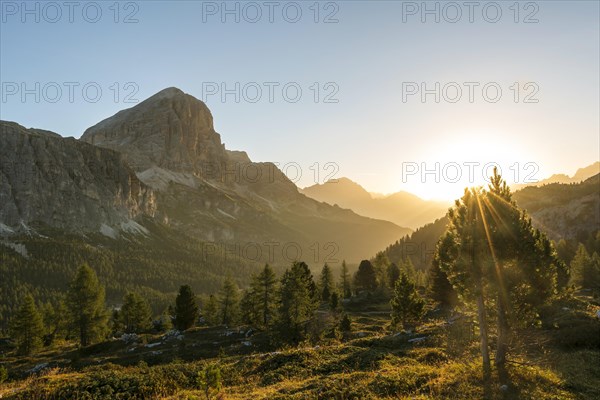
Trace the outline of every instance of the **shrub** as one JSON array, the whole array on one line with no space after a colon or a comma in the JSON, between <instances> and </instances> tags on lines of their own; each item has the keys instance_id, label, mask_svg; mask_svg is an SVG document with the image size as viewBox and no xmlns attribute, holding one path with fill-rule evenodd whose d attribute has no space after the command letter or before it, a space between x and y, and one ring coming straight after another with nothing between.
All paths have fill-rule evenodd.
<instances>
[{"instance_id":1,"label":"shrub","mask_svg":"<svg viewBox=\"0 0 600 400\"><path fill-rule=\"evenodd\" d=\"M0 365L0 384L4 382L8 379L8 371L6 367L2 365Z\"/></svg>"}]
</instances>

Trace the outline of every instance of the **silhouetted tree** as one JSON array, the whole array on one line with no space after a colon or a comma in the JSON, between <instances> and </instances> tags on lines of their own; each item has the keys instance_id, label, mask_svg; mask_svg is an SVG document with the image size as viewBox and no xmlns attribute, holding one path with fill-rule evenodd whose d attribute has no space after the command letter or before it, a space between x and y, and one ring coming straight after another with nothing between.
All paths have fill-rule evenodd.
<instances>
[{"instance_id":1,"label":"silhouetted tree","mask_svg":"<svg viewBox=\"0 0 600 400\"><path fill-rule=\"evenodd\" d=\"M175 311L175 318L174 322L175 328L181 331L187 330L195 325L199 314L199 310L195 296L190 286L188 285L182 285L179 290L176 300Z\"/></svg>"},{"instance_id":2,"label":"silhouetted tree","mask_svg":"<svg viewBox=\"0 0 600 400\"><path fill-rule=\"evenodd\" d=\"M439 267L443 263L452 262L447 253L439 252L434 255L431 266L428 272L428 294L431 299L440 304L443 308L450 309L456 306L458 302L457 294L449 280L447 274ZM445 235L440 241L446 241L451 240L451 235ZM443 243L440 245L446 249L453 245L450 243Z\"/></svg>"},{"instance_id":3,"label":"silhouetted tree","mask_svg":"<svg viewBox=\"0 0 600 400\"><path fill-rule=\"evenodd\" d=\"M391 263L387 268L387 278L388 284L390 288L394 288L396 282L399 278L401 273L400 269L395 263Z\"/></svg>"},{"instance_id":4,"label":"silhouetted tree","mask_svg":"<svg viewBox=\"0 0 600 400\"><path fill-rule=\"evenodd\" d=\"M342 294L344 298L348 298L351 297L352 293L350 278L350 276L345 260L342 261L341 269L340 282L341 284Z\"/></svg>"},{"instance_id":5,"label":"silhouetted tree","mask_svg":"<svg viewBox=\"0 0 600 400\"><path fill-rule=\"evenodd\" d=\"M375 268L369 260L362 260L355 275L354 280L354 285L358 292L359 290L374 291L377 287L377 276Z\"/></svg>"}]
</instances>

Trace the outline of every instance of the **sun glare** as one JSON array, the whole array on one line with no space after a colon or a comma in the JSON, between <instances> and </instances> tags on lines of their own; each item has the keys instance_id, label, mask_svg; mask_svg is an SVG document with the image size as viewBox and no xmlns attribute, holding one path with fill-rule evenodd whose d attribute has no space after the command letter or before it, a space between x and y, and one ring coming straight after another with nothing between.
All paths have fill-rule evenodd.
<instances>
[{"instance_id":1,"label":"sun glare","mask_svg":"<svg viewBox=\"0 0 600 400\"><path fill-rule=\"evenodd\" d=\"M465 187L486 186L495 166L499 172L509 183L521 182L538 171L534 161L523 156L523 152L511 144L511 139L506 133L489 130L483 130L475 132L450 132L445 136L452 139L432 149L418 162L403 162L399 186L428 200L452 200L462 195Z\"/></svg>"}]
</instances>

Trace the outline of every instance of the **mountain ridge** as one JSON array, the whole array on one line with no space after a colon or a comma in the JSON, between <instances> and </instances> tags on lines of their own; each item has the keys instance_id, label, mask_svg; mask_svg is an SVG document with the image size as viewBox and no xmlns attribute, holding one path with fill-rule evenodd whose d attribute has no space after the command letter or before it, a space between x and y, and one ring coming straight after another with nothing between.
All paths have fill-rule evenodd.
<instances>
[{"instance_id":1,"label":"mountain ridge","mask_svg":"<svg viewBox=\"0 0 600 400\"><path fill-rule=\"evenodd\" d=\"M317 200L331 204L337 204L341 207L352 209L358 214L374 218L387 220L402 226L406 226L415 229L444 215L451 203L424 200L411 193L402 191L383 196L371 194L359 184L346 177L319 184L313 185L300 190L304 194Z\"/></svg>"},{"instance_id":2,"label":"mountain ridge","mask_svg":"<svg viewBox=\"0 0 600 400\"><path fill-rule=\"evenodd\" d=\"M183 234L192 236L202 241L243 246L275 242L281 245L297 246L303 252L293 257L311 257L311 249L316 243L320 250L317 262L323 262L324 247L334 244L337 257L358 260L388 242L411 231L387 221L360 216L351 211L320 203L300 193L295 185L272 163L253 163L245 152L227 150L218 133L214 129L212 115L204 103L176 88L166 88L133 107L122 110L87 129L80 140L53 135L52 139L66 148L81 147L94 150L98 154L112 154L120 160L112 172L130 171L129 181L152 194L153 204L152 212L132 214L132 221L104 221L102 217L85 219L85 213L69 220L73 226L67 223L56 226L52 217L44 220L47 225L71 231L99 231L109 236L116 236L121 229L131 228L133 222L142 224L142 215L171 226ZM32 187L27 189L37 200L38 207L48 214L60 217L69 212L54 203L45 208L42 200L49 192L38 192ZM67 194L74 198L86 191L86 183L82 182L81 187L74 185L67 187ZM75 175L83 165L61 165L65 176ZM12 153L16 145L8 143L2 148L5 153ZM15 221L0 217L0 223L13 227ZM7 187L0 194L8 198L15 195ZM78 201L64 201L69 208L77 208ZM29 130L28 135L42 135L41 130ZM2 215L15 213L2 205ZM77 227L79 218L90 223ZM104 205L96 209L103 210L111 207ZM24 216L25 223L31 222L29 217ZM32 158L29 163L35 164L36 160ZM278 260L285 258L279 253Z\"/></svg>"}]
</instances>

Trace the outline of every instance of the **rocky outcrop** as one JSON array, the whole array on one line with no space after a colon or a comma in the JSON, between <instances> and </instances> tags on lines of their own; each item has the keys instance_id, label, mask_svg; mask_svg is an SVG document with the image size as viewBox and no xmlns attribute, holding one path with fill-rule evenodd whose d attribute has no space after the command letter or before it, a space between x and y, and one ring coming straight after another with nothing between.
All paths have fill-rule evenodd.
<instances>
[{"instance_id":1,"label":"rocky outcrop","mask_svg":"<svg viewBox=\"0 0 600 400\"><path fill-rule=\"evenodd\" d=\"M153 191L140 182L133 170L124 162L122 155L114 151L97 147L71 138L64 138L52 132L25 128L13 122L0 121L0 222L6 226L18 229L39 224L81 232L98 231L103 225L119 229L143 214L154 216L156 206Z\"/></svg>"},{"instance_id":2,"label":"rocky outcrop","mask_svg":"<svg viewBox=\"0 0 600 400\"><path fill-rule=\"evenodd\" d=\"M137 171L143 171L154 166L176 171L195 171L199 173L210 168L220 170L222 164L226 162L228 157L219 134L214 131L212 114L204 103L176 88L168 88L156 94L132 108L124 110L86 130L80 140L102 147L119 151L125 155L130 165Z\"/></svg>"}]
</instances>

